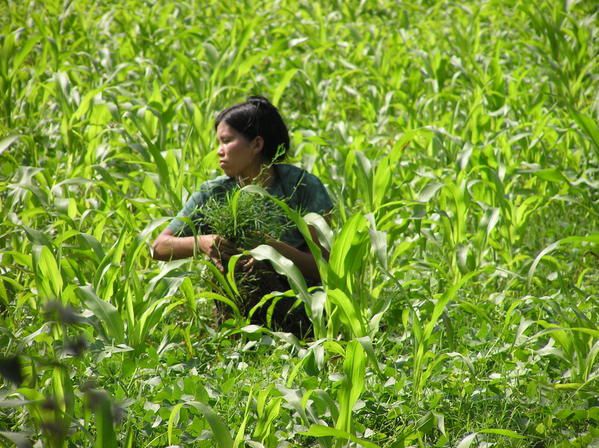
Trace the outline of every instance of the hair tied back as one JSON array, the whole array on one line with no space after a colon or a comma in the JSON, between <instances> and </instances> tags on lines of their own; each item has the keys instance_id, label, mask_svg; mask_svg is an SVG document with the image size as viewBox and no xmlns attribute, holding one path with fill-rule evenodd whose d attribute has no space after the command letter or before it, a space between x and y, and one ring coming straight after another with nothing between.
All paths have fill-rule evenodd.
<instances>
[{"instance_id":1,"label":"hair tied back","mask_svg":"<svg viewBox=\"0 0 599 448\"><path fill-rule=\"evenodd\" d=\"M290 145L289 133L286 125L277 108L266 98L262 96L249 96L245 102L233 105L220 112L216 118L215 123L215 130L220 123L224 122L240 133L248 140L252 140L257 136L261 136L264 141L264 145L262 156L266 162L278 162L282 160ZM283 148L282 152L279 148Z\"/></svg>"},{"instance_id":2,"label":"hair tied back","mask_svg":"<svg viewBox=\"0 0 599 448\"><path fill-rule=\"evenodd\" d=\"M274 107L265 97L261 96L250 96L247 98L247 102L256 106L257 107L261 107L259 106L266 107Z\"/></svg>"}]
</instances>

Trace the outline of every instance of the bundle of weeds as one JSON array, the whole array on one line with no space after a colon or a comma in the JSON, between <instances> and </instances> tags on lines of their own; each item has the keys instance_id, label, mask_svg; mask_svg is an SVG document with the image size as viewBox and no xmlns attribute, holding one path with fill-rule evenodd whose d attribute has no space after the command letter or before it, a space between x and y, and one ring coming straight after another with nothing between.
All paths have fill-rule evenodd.
<instances>
[{"instance_id":1,"label":"bundle of weeds","mask_svg":"<svg viewBox=\"0 0 599 448\"><path fill-rule=\"evenodd\" d=\"M293 225L283 210L267 197L259 194L251 193L236 188L223 197L213 197L202 206L201 213L202 224L213 233L225 238L240 249L251 249L261 244L265 244L269 238L280 240L285 233L292 229ZM264 263L259 263L257 268L249 272L236 272L234 277L239 294L238 303L242 311L247 312L265 294L269 293L273 278L276 274L270 266Z\"/></svg>"},{"instance_id":2,"label":"bundle of weeds","mask_svg":"<svg viewBox=\"0 0 599 448\"><path fill-rule=\"evenodd\" d=\"M272 201L268 197L238 189L235 189L221 198L213 197L202 206L202 221L212 232L221 236L242 249L251 249L266 242L267 238L279 239L292 228L292 224L285 214L283 210Z\"/></svg>"}]
</instances>

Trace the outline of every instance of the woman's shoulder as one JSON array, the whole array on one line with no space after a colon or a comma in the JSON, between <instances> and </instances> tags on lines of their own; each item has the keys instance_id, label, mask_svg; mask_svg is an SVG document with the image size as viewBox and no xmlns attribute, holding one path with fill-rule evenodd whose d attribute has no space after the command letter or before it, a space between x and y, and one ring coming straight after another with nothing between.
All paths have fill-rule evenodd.
<instances>
[{"instance_id":1,"label":"woman's shoulder","mask_svg":"<svg viewBox=\"0 0 599 448\"><path fill-rule=\"evenodd\" d=\"M308 187L317 184L321 184L320 180L314 175L302 168L288 164L276 164L277 175L281 182L287 185L300 186L304 186Z\"/></svg>"},{"instance_id":2,"label":"woman's shoulder","mask_svg":"<svg viewBox=\"0 0 599 448\"><path fill-rule=\"evenodd\" d=\"M188 201L188 205L191 206L198 207L212 197L224 194L231 190L236 185L235 180L225 175L222 175L210 180L208 180L202 183L199 188L192 193Z\"/></svg>"},{"instance_id":3,"label":"woman's shoulder","mask_svg":"<svg viewBox=\"0 0 599 448\"><path fill-rule=\"evenodd\" d=\"M322 213L329 211L333 206L331 199L325 187L319 178L303 169L292 165L282 164L277 164L277 174L280 182L283 195L291 207L313 212Z\"/></svg>"},{"instance_id":4,"label":"woman's shoulder","mask_svg":"<svg viewBox=\"0 0 599 448\"><path fill-rule=\"evenodd\" d=\"M274 166L277 171L277 172L281 177L289 175L301 175L301 173L306 172L305 170L301 168L294 165L281 163L279 163L274 165Z\"/></svg>"},{"instance_id":5,"label":"woman's shoulder","mask_svg":"<svg viewBox=\"0 0 599 448\"><path fill-rule=\"evenodd\" d=\"M198 192L198 193L202 194L209 194L222 191L227 191L234 187L236 183L234 179L230 177L225 175L221 175L213 179L206 181L202 183Z\"/></svg>"}]
</instances>

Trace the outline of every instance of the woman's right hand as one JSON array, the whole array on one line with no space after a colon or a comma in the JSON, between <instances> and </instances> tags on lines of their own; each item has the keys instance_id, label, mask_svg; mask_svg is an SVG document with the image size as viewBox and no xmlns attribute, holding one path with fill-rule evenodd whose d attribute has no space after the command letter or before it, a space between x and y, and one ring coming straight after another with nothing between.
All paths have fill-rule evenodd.
<instances>
[{"instance_id":1,"label":"woman's right hand","mask_svg":"<svg viewBox=\"0 0 599 448\"><path fill-rule=\"evenodd\" d=\"M206 235L202 235L198 236L198 248L212 260L219 270L223 272L225 271L225 267L232 256L238 254L239 251L232 242L216 234L210 234Z\"/></svg>"},{"instance_id":2,"label":"woman's right hand","mask_svg":"<svg viewBox=\"0 0 599 448\"><path fill-rule=\"evenodd\" d=\"M199 251L207 255L222 272L225 272L225 268L231 256L238 254L240 252L233 243L218 235L212 234L184 237L179 237L174 235L171 230L167 228L157 237L153 244L152 251L152 257L157 260L168 261L194 256Z\"/></svg>"}]
</instances>

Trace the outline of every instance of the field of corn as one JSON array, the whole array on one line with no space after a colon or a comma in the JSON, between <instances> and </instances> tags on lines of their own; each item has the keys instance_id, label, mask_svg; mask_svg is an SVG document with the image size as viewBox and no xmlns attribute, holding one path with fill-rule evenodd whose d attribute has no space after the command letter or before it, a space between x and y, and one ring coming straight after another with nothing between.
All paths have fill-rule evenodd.
<instances>
[{"instance_id":1,"label":"field of corn","mask_svg":"<svg viewBox=\"0 0 599 448\"><path fill-rule=\"evenodd\" d=\"M599 10L592 0L374 1L243 0L236 2L180 1L2 0L0 14L0 446L196 447L599 447ZM332 253L328 261L315 251L324 287L308 289L301 275L264 246L253 251L290 275L295 295L304 301L314 324L314 337L304 340L249 324L240 317L215 328L213 313L214 300L235 302L234 285L219 296L205 279L209 264L201 258L164 263L150 258L151 242L202 182L218 175L214 114L252 94L264 94L280 108L292 132L292 161L320 177L336 203L330 226L316 216L291 215L304 231L313 224Z\"/></svg>"}]
</instances>

